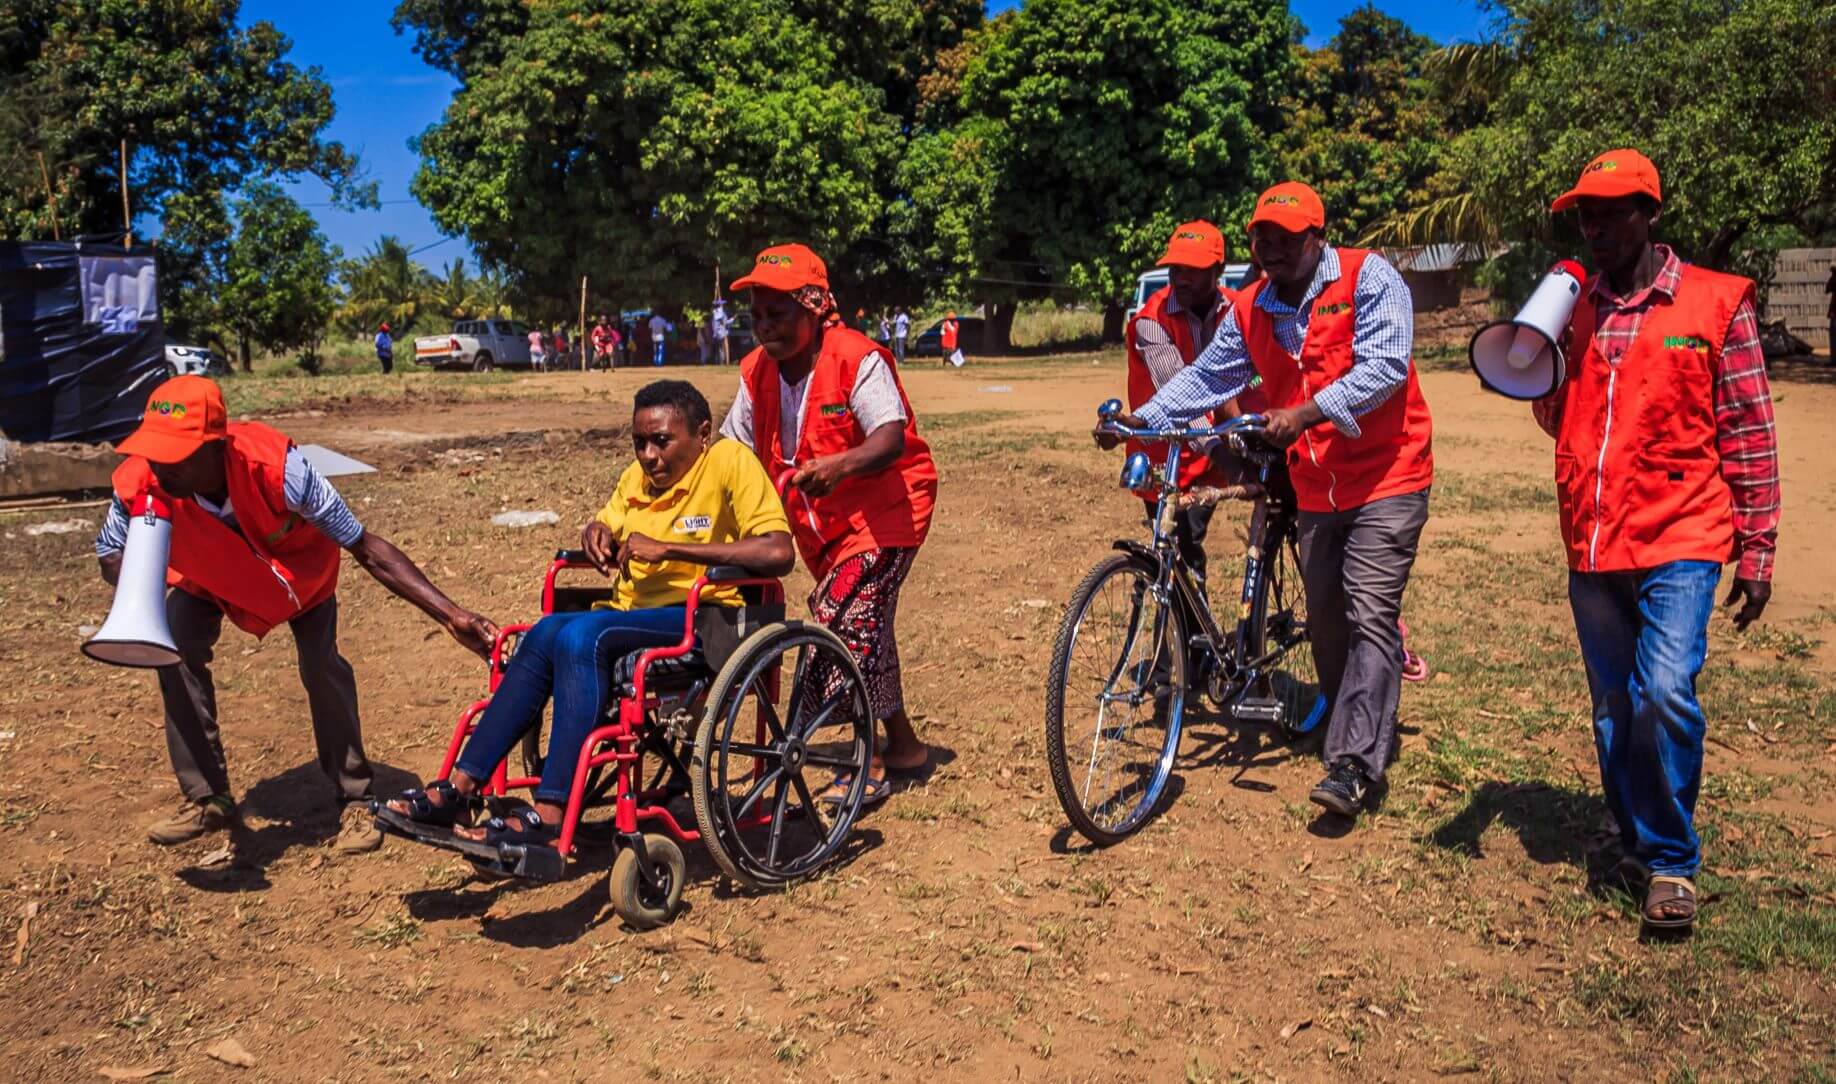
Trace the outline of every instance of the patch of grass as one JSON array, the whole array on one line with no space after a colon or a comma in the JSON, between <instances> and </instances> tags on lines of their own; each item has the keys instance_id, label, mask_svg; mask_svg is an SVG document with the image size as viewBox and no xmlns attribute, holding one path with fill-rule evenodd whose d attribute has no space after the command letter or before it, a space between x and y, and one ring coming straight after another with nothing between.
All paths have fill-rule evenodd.
<instances>
[{"instance_id":1,"label":"patch of grass","mask_svg":"<svg viewBox=\"0 0 1836 1084\"><path fill-rule=\"evenodd\" d=\"M1477 475L1446 469L1438 469L1431 499L1433 515L1479 514L1529 511L1553 512L1556 506L1554 483L1546 477L1511 474L1489 474Z\"/></svg>"},{"instance_id":2,"label":"patch of grass","mask_svg":"<svg viewBox=\"0 0 1836 1084\"><path fill-rule=\"evenodd\" d=\"M358 929L356 939L361 943L370 944L385 948L393 948L413 943L419 940L423 931L421 921L404 912L377 921Z\"/></svg>"},{"instance_id":3,"label":"patch of grass","mask_svg":"<svg viewBox=\"0 0 1836 1084\"><path fill-rule=\"evenodd\" d=\"M335 410L363 401L422 406L479 401L491 398L493 389L517 379L514 374L499 371L487 374L461 373L403 372L385 376L379 372L342 375L323 373L315 378L293 367L265 373L238 374L220 379L228 412L233 417L308 409Z\"/></svg>"}]
</instances>

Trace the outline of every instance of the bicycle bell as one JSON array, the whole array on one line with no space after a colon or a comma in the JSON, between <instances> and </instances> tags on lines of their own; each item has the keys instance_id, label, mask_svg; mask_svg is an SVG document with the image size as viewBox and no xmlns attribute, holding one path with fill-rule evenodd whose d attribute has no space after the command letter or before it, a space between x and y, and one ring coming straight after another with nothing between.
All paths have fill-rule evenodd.
<instances>
[{"instance_id":1,"label":"bicycle bell","mask_svg":"<svg viewBox=\"0 0 1836 1084\"><path fill-rule=\"evenodd\" d=\"M1119 482L1121 488L1133 491L1148 488L1153 474L1153 468L1150 460L1146 453L1137 451L1128 456L1122 469Z\"/></svg>"},{"instance_id":2,"label":"bicycle bell","mask_svg":"<svg viewBox=\"0 0 1836 1084\"><path fill-rule=\"evenodd\" d=\"M1123 407L1120 399L1112 398L1099 405L1098 416L1101 421L1107 421L1122 413Z\"/></svg>"}]
</instances>

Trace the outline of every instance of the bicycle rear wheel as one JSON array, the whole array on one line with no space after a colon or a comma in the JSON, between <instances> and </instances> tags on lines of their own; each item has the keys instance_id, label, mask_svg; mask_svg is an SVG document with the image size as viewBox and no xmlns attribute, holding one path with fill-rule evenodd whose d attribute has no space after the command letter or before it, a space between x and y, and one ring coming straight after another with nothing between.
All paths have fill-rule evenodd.
<instances>
[{"instance_id":1,"label":"bicycle rear wheel","mask_svg":"<svg viewBox=\"0 0 1836 1084\"><path fill-rule=\"evenodd\" d=\"M1289 741L1299 740L1316 731L1325 721L1327 703L1320 691L1318 672L1308 640L1306 597L1299 569L1298 553L1292 533L1284 531L1269 555L1267 570L1268 609L1264 628L1264 648L1272 657L1267 674L1271 692L1277 704L1277 726Z\"/></svg>"},{"instance_id":2,"label":"bicycle rear wheel","mask_svg":"<svg viewBox=\"0 0 1836 1084\"><path fill-rule=\"evenodd\" d=\"M1096 565L1074 592L1057 634L1047 689L1046 742L1049 767L1058 800L1075 830L1099 846L1117 843L1142 827L1159 809L1177 752L1187 687L1186 630L1177 605L1155 601L1151 591L1157 573L1150 561L1120 553Z\"/></svg>"}]
</instances>

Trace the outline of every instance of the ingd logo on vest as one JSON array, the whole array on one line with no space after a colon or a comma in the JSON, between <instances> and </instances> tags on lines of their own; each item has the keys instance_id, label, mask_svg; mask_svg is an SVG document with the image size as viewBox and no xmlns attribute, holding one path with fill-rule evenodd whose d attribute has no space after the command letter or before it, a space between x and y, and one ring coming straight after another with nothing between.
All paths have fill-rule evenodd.
<instances>
[{"instance_id":1,"label":"ingd logo on vest","mask_svg":"<svg viewBox=\"0 0 1836 1084\"><path fill-rule=\"evenodd\" d=\"M1686 350L1704 355L1708 353L1711 345L1707 340L1696 336L1666 336L1661 343L1665 350Z\"/></svg>"}]
</instances>

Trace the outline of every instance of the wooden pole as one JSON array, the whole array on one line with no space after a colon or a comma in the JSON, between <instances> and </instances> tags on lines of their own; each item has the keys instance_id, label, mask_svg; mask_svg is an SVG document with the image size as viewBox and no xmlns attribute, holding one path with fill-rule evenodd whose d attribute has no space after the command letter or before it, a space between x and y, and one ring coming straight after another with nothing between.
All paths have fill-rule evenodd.
<instances>
[{"instance_id":1,"label":"wooden pole","mask_svg":"<svg viewBox=\"0 0 1836 1084\"><path fill-rule=\"evenodd\" d=\"M588 277L584 274L582 278L577 344L582 354L582 371L586 370L590 363L591 357L586 338L585 325L585 317L588 286Z\"/></svg>"},{"instance_id":2,"label":"wooden pole","mask_svg":"<svg viewBox=\"0 0 1836 1084\"><path fill-rule=\"evenodd\" d=\"M55 192L52 186L48 171L48 166L41 150L37 155L37 159L40 166L41 176L46 190L54 241L61 241L61 237L57 214Z\"/></svg>"},{"instance_id":3,"label":"wooden pole","mask_svg":"<svg viewBox=\"0 0 1836 1084\"><path fill-rule=\"evenodd\" d=\"M129 191L127 141L123 137L120 142L120 177L122 208L124 228L124 248L131 248L133 243Z\"/></svg>"}]
</instances>

